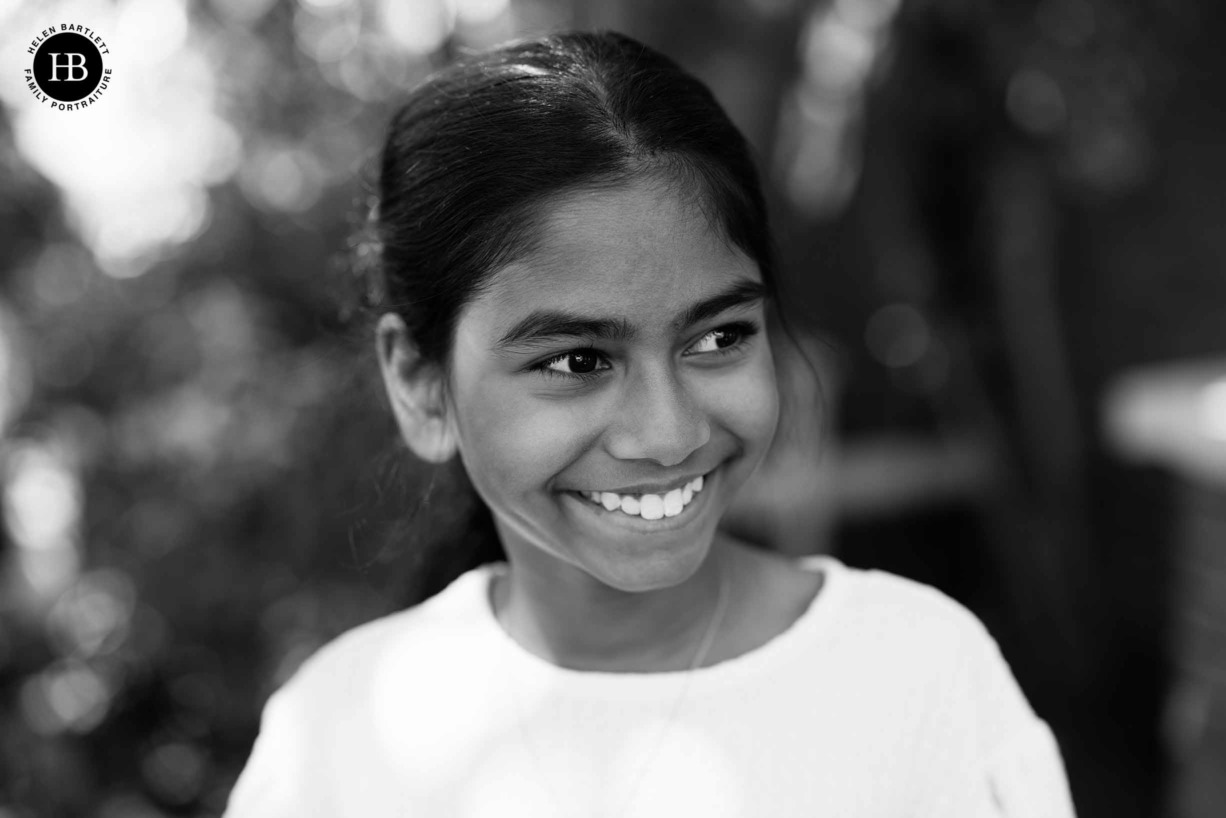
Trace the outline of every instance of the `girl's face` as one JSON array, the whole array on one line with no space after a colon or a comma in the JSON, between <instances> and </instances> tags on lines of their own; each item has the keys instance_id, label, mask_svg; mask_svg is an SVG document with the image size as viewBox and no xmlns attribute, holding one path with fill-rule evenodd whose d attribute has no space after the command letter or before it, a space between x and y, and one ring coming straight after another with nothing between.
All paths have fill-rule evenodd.
<instances>
[{"instance_id":1,"label":"girl's face","mask_svg":"<svg viewBox=\"0 0 1226 818\"><path fill-rule=\"evenodd\" d=\"M762 278L755 263L711 231L701 211L660 187L641 183L619 189L569 194L547 212L540 241L531 255L494 273L481 294L460 313L451 363L448 414L467 473L491 511L511 560L565 574L569 565L608 585L628 592L670 587L690 577L706 557L723 511L765 454L777 423L778 405L772 356L765 332Z\"/></svg>"}]
</instances>

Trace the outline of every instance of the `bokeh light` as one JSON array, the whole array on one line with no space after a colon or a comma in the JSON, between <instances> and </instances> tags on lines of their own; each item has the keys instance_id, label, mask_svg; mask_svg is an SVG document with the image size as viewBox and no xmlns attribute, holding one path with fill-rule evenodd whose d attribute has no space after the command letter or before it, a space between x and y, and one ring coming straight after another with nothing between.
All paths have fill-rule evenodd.
<instances>
[{"instance_id":1,"label":"bokeh light","mask_svg":"<svg viewBox=\"0 0 1226 818\"><path fill-rule=\"evenodd\" d=\"M52 735L68 731L82 733L90 731L101 723L111 703L113 692L107 680L88 664L78 660L66 659L55 662L36 676L26 680L21 689L22 715L32 730L45 735Z\"/></svg>"},{"instance_id":2,"label":"bokeh light","mask_svg":"<svg viewBox=\"0 0 1226 818\"><path fill-rule=\"evenodd\" d=\"M1198 418L1200 430L1209 440L1226 443L1226 378L1213 382L1203 387L1199 397Z\"/></svg>"},{"instance_id":3,"label":"bokeh light","mask_svg":"<svg viewBox=\"0 0 1226 818\"><path fill-rule=\"evenodd\" d=\"M15 445L6 458L7 474L4 497L5 520L14 542L20 547L33 551L52 551L72 542L80 519L82 501L80 484L69 464L54 448L31 442Z\"/></svg>"},{"instance_id":4,"label":"bokeh light","mask_svg":"<svg viewBox=\"0 0 1226 818\"><path fill-rule=\"evenodd\" d=\"M0 440L2 440L6 428L9 422L20 414L29 398L31 387L29 366L23 348L24 334L20 334L15 315L0 298Z\"/></svg>"},{"instance_id":5,"label":"bokeh light","mask_svg":"<svg viewBox=\"0 0 1226 818\"><path fill-rule=\"evenodd\" d=\"M39 106L22 84L0 84L0 97L13 113L16 144L32 164L62 189L75 228L107 272L122 278L143 273L164 251L191 239L205 227L210 213L205 189L232 174L238 151L233 130L215 109L217 68L196 38L189 38L189 12L182 0L127 0L117 5L75 2L52 2L22 9L9 15L0 51L15 61L24 51L13 44L26 30L37 30L36 19L75 19L104 34L113 54L115 78L104 93L107 104L73 112L73 128L62 127L64 113ZM14 62L4 68L19 77L21 67Z\"/></svg>"},{"instance_id":6,"label":"bokeh light","mask_svg":"<svg viewBox=\"0 0 1226 818\"><path fill-rule=\"evenodd\" d=\"M802 71L786 99L781 115L781 140L775 160L776 172L793 206L814 218L828 217L845 207L854 191L861 168L857 136L872 75L888 49L890 24L900 5L893 0L842 0L832 4L816 4L810 11L799 42Z\"/></svg>"}]
</instances>

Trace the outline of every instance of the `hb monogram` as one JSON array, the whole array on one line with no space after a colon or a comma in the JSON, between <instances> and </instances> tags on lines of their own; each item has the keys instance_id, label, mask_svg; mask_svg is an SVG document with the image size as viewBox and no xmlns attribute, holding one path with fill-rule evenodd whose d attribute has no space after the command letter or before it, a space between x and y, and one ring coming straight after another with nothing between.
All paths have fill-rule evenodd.
<instances>
[{"instance_id":1,"label":"hb monogram","mask_svg":"<svg viewBox=\"0 0 1226 818\"><path fill-rule=\"evenodd\" d=\"M65 79L69 81L82 81L88 77L88 71L86 67L86 58L84 54L78 53L50 53L51 61L51 72L50 81L61 81ZM66 68L67 77L61 78L59 74L59 68ZM61 63L59 57L67 58L65 62ZM79 68L80 75L75 74Z\"/></svg>"},{"instance_id":2,"label":"hb monogram","mask_svg":"<svg viewBox=\"0 0 1226 818\"><path fill-rule=\"evenodd\" d=\"M76 110L94 104L102 92L106 90L112 77L112 69L107 66L104 56L111 54L101 37L85 26L63 23L57 33L54 27L43 29L31 42L27 52L34 57L25 72L26 85L39 102L59 110Z\"/></svg>"}]
</instances>

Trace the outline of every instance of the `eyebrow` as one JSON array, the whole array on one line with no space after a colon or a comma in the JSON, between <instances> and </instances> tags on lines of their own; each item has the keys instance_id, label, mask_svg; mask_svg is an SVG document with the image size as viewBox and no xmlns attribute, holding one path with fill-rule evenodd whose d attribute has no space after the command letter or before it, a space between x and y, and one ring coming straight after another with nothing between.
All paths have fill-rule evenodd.
<instances>
[{"instance_id":1,"label":"eyebrow","mask_svg":"<svg viewBox=\"0 0 1226 818\"><path fill-rule=\"evenodd\" d=\"M760 282L745 280L736 283L724 291L689 307L673 321L674 330L683 330L696 324L714 317L730 309L755 303L764 299L767 294L766 286Z\"/></svg>"},{"instance_id":2,"label":"eyebrow","mask_svg":"<svg viewBox=\"0 0 1226 818\"><path fill-rule=\"evenodd\" d=\"M495 345L495 349L505 349L559 337L589 337L597 340L614 341L631 340L637 331L625 318L598 318L554 310L537 310L522 319L501 336ZM730 309L751 304L767 297L766 287L760 282L744 280L734 284L722 292L687 307L672 322L673 329L679 331L716 316Z\"/></svg>"}]
</instances>

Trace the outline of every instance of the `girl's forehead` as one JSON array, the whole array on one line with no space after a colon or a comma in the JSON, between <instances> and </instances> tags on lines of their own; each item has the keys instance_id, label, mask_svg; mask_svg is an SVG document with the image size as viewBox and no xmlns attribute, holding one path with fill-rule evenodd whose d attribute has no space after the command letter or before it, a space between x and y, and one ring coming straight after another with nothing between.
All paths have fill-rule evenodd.
<instances>
[{"instance_id":1,"label":"girl's forehead","mask_svg":"<svg viewBox=\"0 0 1226 818\"><path fill-rule=\"evenodd\" d=\"M697 202L684 200L664 186L641 183L609 190L585 191L563 197L545 209L532 253L493 273L474 306L484 303L498 308L492 313L502 320L513 322L515 313L546 307L612 314L647 323L654 316L667 316L739 281L762 281L756 264L713 228Z\"/></svg>"}]
</instances>

